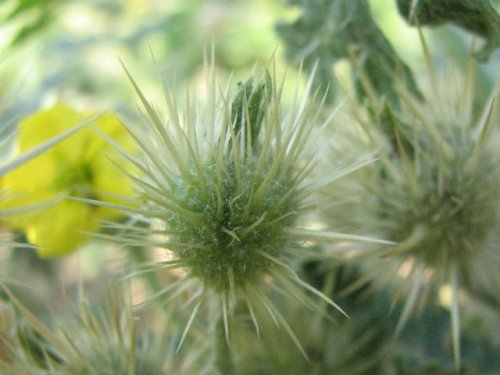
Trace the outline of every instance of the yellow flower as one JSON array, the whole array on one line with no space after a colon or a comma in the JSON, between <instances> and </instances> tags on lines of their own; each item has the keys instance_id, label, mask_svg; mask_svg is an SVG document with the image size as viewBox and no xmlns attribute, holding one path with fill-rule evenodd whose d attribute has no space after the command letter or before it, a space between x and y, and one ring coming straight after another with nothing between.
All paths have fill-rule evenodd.
<instances>
[{"instance_id":1,"label":"yellow flower","mask_svg":"<svg viewBox=\"0 0 500 375\"><path fill-rule=\"evenodd\" d=\"M108 193L128 196L131 192L131 184L126 176L111 162L118 157L117 151L92 129L83 129L55 146L48 151L6 175L3 179L3 188L7 191L8 199L3 203L3 207L25 207L41 205L43 209L36 209L7 219L8 223L13 227L24 231L29 241L38 246L39 256L50 257L65 255L74 250L88 238L83 232L96 231L100 220L112 219L119 216L118 212L106 207L96 207L82 202L60 198L64 196L110 200ZM59 134L90 117L74 110L63 104L58 104L50 108L39 112L19 123L19 152L22 153ZM113 140L130 150L131 139L116 116L112 114L106 114L94 121L95 126ZM46 202L53 202L47 208Z\"/></svg>"}]
</instances>

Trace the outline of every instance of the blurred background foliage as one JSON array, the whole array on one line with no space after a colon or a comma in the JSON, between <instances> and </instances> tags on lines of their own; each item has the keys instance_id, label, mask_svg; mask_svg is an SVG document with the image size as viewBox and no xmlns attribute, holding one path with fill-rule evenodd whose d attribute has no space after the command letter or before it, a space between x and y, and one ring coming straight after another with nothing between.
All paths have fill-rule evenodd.
<instances>
[{"instance_id":1,"label":"blurred background foliage","mask_svg":"<svg viewBox=\"0 0 500 375\"><path fill-rule=\"evenodd\" d=\"M302 55L300 49L308 48L312 34L325 33L326 21L312 21L304 31L304 45L291 44L291 26L307 14L307 5L323 1L212 0L0 0L0 137L4 138L15 128L17 120L48 104L61 101L77 107L95 110L114 109L126 118L134 119L136 98L120 64L121 59L147 94L161 81L170 84L188 84L196 88L203 79L204 54L213 49L219 74L234 77L234 82L245 80L256 64L268 64L274 54L278 72L287 71L288 80L300 80L295 64L305 58L306 68L321 56L320 80L347 85L352 73L343 56L322 50L321 43ZM389 361L392 374L450 374L452 370L451 356L443 347L449 347L448 330L442 332L434 328L449 326L449 317L442 306L425 312L405 330L394 358L368 355L377 347L377 353L389 344L393 326L388 323L402 308L394 305L389 317L385 312L391 307L388 297L365 290L345 299L339 288L353 271L344 269L333 272L338 284L331 291L333 298L352 315L352 320L340 325L316 321L313 332L301 332L305 327L302 318L291 323L299 335L309 336L304 346L313 354L316 347L327 347L352 359L350 363L341 358L322 358L320 349L314 374L376 374L386 372ZM113 275L125 273L130 254L115 246L99 241L92 241L77 253L64 259L41 260L30 250L0 248L0 280L8 283L24 303L43 319L51 312L60 312L64 305L62 295L75 293L82 282L91 301L106 299L105 285ZM466 374L494 374L500 367L497 354L500 347L498 332L488 328L500 324L500 318L485 306L464 311L464 353L473 363ZM374 22L399 57L416 76L423 69L424 60L418 34L399 14L396 1L369 0ZM255 374L276 374L289 369L289 357L280 360L279 356L292 352L295 360L292 374L307 374L311 367L288 344L276 343L278 336L265 338L249 352L237 354L246 366L242 373ZM473 36L453 24L424 30L438 67L454 62L463 65L473 43ZM497 80L500 69L500 54L491 54L490 60L477 67L478 96L486 97ZM322 289L324 282L318 269L325 265L311 264L303 270ZM135 280L131 294L143 295L144 284ZM0 160L7 158L13 151L7 147L2 150ZM361 358L367 362L354 371L352 365ZM264 348L269 343L279 351L268 353ZM491 2L498 9L500 0ZM324 34L330 41L334 34ZM256 363L255 356L264 359ZM247 341L246 336L235 340Z\"/></svg>"},{"instance_id":2,"label":"blurred background foliage","mask_svg":"<svg viewBox=\"0 0 500 375\"><path fill-rule=\"evenodd\" d=\"M308 17L307 9L316 7L322 1L208 0L163 1L159 0L91 0L87 1L39 0L2 0L0 10L1 90L15 86L17 91L15 106L30 111L49 101L57 99L85 100L101 107L127 106L131 97L131 91L118 60L122 59L142 85L155 84L159 74L167 82L194 81L200 73L203 65L203 51L209 51L213 43L217 65L221 70L234 74L237 78L245 76L255 63L268 63L273 54L277 54L279 66L284 66L283 56L290 57L293 50L287 38L286 26ZM403 62L415 69L421 68L423 59L419 40L415 29L407 25L398 12L396 1L370 0L369 5L375 22ZM442 52L456 60L463 60L470 45L471 36L454 25L428 29L433 50ZM313 17L313 24L301 36L305 43L313 43L314 32L332 43L342 44L341 30L328 35L328 23ZM308 53L313 60L320 56L328 75L343 58L324 48L322 53ZM498 68L499 58L497 53L482 69L491 74ZM295 63L309 56L296 53L292 59ZM355 23L352 30L361 29Z\"/></svg>"}]
</instances>

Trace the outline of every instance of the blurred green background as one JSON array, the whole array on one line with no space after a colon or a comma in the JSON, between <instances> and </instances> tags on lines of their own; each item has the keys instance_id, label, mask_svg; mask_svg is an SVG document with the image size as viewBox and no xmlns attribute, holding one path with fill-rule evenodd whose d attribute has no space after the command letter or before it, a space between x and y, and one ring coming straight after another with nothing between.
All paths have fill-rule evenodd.
<instances>
[{"instance_id":1,"label":"blurred green background","mask_svg":"<svg viewBox=\"0 0 500 375\"><path fill-rule=\"evenodd\" d=\"M267 63L274 53L277 57L278 65L283 66L284 47L274 28L278 22L290 22L300 15L300 7L288 5L283 1L255 0L126 0L122 1L112 0L65 1L61 0L3 0L0 7L0 91L11 90L15 98L8 109L13 113L29 112L49 102L59 100L79 102L102 108L130 108L134 100L130 86L119 63L120 58L144 88L156 84L158 75L167 82L195 81L199 77L203 64L203 54L214 46L217 64L221 71L234 73L236 80L246 75L255 63ZM395 1L371 0L370 5L376 21L403 60L416 69L421 68L422 58L421 49L415 29L408 27L398 13ZM471 37L455 28L446 26L433 30L431 39L440 41L432 47L441 52L445 50L458 59L469 46ZM492 72L499 66L498 53L484 68Z\"/></svg>"},{"instance_id":2,"label":"blurred green background","mask_svg":"<svg viewBox=\"0 0 500 375\"><path fill-rule=\"evenodd\" d=\"M301 14L301 8L276 0L0 0L0 137L4 137L15 128L17 120L44 106L61 101L81 109L116 110L126 119L135 119L137 99L120 63L120 59L153 102L160 102L160 81L182 87L186 84L202 93L204 57L213 49L218 73L223 77L233 76L233 82L244 81L256 64L268 65L274 55L278 72L286 72L289 80L303 79L285 60L285 46L275 30L279 22L291 22ZM92 242L81 251L62 260L41 261L30 251L0 249L0 279L36 287L37 299L26 299L26 303L39 311L48 310L47 301L53 302L49 309L56 310L63 284L66 289L76 288L80 279L86 283L88 294L98 298L107 275L126 266L126 253L112 245ZM369 0L375 20L402 59L418 74L423 69L424 61L417 31L406 24L397 11L396 0ZM453 25L424 30L438 64L460 63L464 61L472 44L473 37ZM478 77L486 92L494 82L500 70L500 53L496 52L489 62L478 67ZM339 75L348 75L346 67L339 62L334 68ZM0 157L0 161L8 157L12 150L6 149ZM493 3L498 7L500 0Z\"/></svg>"}]
</instances>

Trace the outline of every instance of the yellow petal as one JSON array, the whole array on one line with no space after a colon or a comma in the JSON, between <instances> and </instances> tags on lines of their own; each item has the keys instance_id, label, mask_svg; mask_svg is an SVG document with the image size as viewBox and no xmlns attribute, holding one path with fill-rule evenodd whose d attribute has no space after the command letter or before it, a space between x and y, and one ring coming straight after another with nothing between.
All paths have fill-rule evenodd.
<instances>
[{"instance_id":1,"label":"yellow petal","mask_svg":"<svg viewBox=\"0 0 500 375\"><path fill-rule=\"evenodd\" d=\"M27 229L26 234L29 242L39 247L38 253L42 258L56 257L67 255L88 240L88 235L81 233L81 231L93 232L97 230L98 224L95 220L93 212L94 208L88 205L78 202L66 200L60 202L53 207L46 209L32 217L30 224Z\"/></svg>"},{"instance_id":2,"label":"yellow petal","mask_svg":"<svg viewBox=\"0 0 500 375\"><path fill-rule=\"evenodd\" d=\"M110 201L109 195L103 194L102 191L117 195L131 195L131 181L113 164L114 160L124 169L124 164L116 150L90 127L80 131L58 144L48 151L6 175L4 179L4 185L8 192L6 202L1 203L2 207L16 208L32 206L49 201L62 194ZM9 217L8 222L11 226L25 232L29 241L34 244L40 246L40 255L46 257L64 255L71 251L88 238L77 231L96 231L98 220L115 218L121 215L118 211L103 207L97 207L79 202L66 200L48 208L41 209L15 217ZM82 114L62 104L58 104L50 108L39 112L20 122L19 146L20 152L24 152L62 132L68 128L87 119L91 115ZM133 141L115 114L107 114L98 118L93 125L123 147L130 151L132 147Z\"/></svg>"}]
</instances>

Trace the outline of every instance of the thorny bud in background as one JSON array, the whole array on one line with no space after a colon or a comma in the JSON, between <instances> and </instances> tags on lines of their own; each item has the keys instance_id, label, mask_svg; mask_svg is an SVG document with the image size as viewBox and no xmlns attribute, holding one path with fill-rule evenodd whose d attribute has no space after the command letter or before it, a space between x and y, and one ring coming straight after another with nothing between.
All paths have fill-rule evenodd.
<instances>
[{"instance_id":1,"label":"thorny bud in background","mask_svg":"<svg viewBox=\"0 0 500 375\"><path fill-rule=\"evenodd\" d=\"M474 107L474 88L472 76L473 66L469 65L463 81L456 82L462 75L455 72L446 79L439 79L431 65L429 92L424 102L416 98L407 90L401 89L400 96L403 104L400 110L394 110L382 103L373 105L367 115L358 106L354 114L363 131L358 132L357 147L362 147L361 139L375 148L385 145L380 151L380 161L353 175L350 181L343 181L355 196L343 209L331 210L325 214L336 223L342 222L365 233L400 243L390 251L372 246L356 253L365 258L364 279L388 285L403 279L410 283L405 306L396 333L400 332L426 289L436 292L445 285L451 289L451 311L453 344L456 369L460 366L459 316L458 289L460 285L493 296L500 287L498 272L500 265L500 154L498 150L498 112L494 97L478 112ZM333 186L326 192L331 197L341 193L341 188ZM349 210L352 214L344 215L345 210Z\"/></svg>"}]
</instances>

